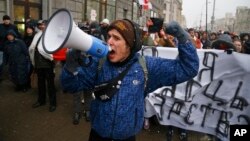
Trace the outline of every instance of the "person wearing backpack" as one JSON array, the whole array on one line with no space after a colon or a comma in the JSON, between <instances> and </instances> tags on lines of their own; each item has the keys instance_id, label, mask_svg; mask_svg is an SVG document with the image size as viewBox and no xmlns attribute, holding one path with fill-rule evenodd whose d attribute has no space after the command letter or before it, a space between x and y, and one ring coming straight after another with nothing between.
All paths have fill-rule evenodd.
<instances>
[{"instance_id":1,"label":"person wearing backpack","mask_svg":"<svg viewBox=\"0 0 250 141\"><path fill-rule=\"evenodd\" d=\"M143 127L144 115L144 99L147 94L163 86L169 86L183 82L193 78L197 75L199 66L199 60L194 46L191 41L188 33L176 22L172 22L165 26L165 32L176 37L180 43L178 45L179 55L177 59L170 59L148 56L144 57L147 69L147 81L145 78L145 73L143 68L139 61L141 56L138 52L141 48L141 30L137 24L127 19L120 20L116 20L109 25L107 43L111 49L108 55L103 59L92 57L92 63L87 67L82 66L79 60L80 58L84 62L86 61L81 52L74 49L70 49L67 54L65 66L64 66L60 77L62 86L63 88L72 93L80 91L92 91L95 97L91 104L90 118L91 122L91 129L89 137L89 141L135 141L137 135ZM100 65L100 60L104 60L101 66Z\"/></svg>"}]
</instances>

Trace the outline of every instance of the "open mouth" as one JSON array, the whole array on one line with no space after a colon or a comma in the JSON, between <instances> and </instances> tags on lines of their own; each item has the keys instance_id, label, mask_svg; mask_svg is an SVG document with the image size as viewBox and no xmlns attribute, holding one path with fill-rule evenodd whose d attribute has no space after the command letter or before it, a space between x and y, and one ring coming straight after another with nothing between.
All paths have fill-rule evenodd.
<instances>
[{"instance_id":1,"label":"open mouth","mask_svg":"<svg viewBox=\"0 0 250 141\"><path fill-rule=\"evenodd\" d=\"M111 51L108 53L112 55L113 54L115 54L115 52L112 48Z\"/></svg>"},{"instance_id":2,"label":"open mouth","mask_svg":"<svg viewBox=\"0 0 250 141\"><path fill-rule=\"evenodd\" d=\"M111 49L111 50L108 55L111 60L114 56L115 54L115 51Z\"/></svg>"}]
</instances>

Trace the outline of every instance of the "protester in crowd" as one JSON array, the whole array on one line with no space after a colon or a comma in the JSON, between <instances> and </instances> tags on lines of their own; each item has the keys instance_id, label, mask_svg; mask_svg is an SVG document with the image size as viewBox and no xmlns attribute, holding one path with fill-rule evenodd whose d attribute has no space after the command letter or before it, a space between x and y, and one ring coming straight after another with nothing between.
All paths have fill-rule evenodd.
<instances>
[{"instance_id":1,"label":"protester in crowd","mask_svg":"<svg viewBox=\"0 0 250 141\"><path fill-rule=\"evenodd\" d=\"M217 34L215 32L211 32L213 33L210 33L209 39L211 43L217 39Z\"/></svg>"},{"instance_id":2,"label":"protester in crowd","mask_svg":"<svg viewBox=\"0 0 250 141\"><path fill-rule=\"evenodd\" d=\"M171 47L175 47L174 38L173 36L172 38L172 36L165 33L163 29L160 30L160 31L156 33L156 36L155 41L157 46Z\"/></svg>"},{"instance_id":3,"label":"protester in crowd","mask_svg":"<svg viewBox=\"0 0 250 141\"><path fill-rule=\"evenodd\" d=\"M146 25L144 27L142 31L142 45L147 46L156 46L157 44L154 40L155 37L154 34L153 34L149 32L149 27L154 25L153 21L149 18L147 17Z\"/></svg>"},{"instance_id":4,"label":"protester in crowd","mask_svg":"<svg viewBox=\"0 0 250 141\"><path fill-rule=\"evenodd\" d=\"M236 52L242 53L243 52L242 43L240 39L236 40L237 39L233 40L233 43L236 49Z\"/></svg>"},{"instance_id":5,"label":"protester in crowd","mask_svg":"<svg viewBox=\"0 0 250 141\"><path fill-rule=\"evenodd\" d=\"M23 39L27 47L29 48L29 46L30 46L35 35L36 34L35 29L33 26L27 26L25 30L24 37ZM30 58L29 61L30 63L28 64L30 65L29 68L30 68L29 71L27 85L28 90L30 87L31 89L31 76L32 74L34 69L32 68L34 68L31 62L30 62Z\"/></svg>"},{"instance_id":6,"label":"protester in crowd","mask_svg":"<svg viewBox=\"0 0 250 141\"><path fill-rule=\"evenodd\" d=\"M236 40L240 40L240 38L236 33L232 33L231 36L232 40L235 41Z\"/></svg>"},{"instance_id":7,"label":"protester in crowd","mask_svg":"<svg viewBox=\"0 0 250 141\"><path fill-rule=\"evenodd\" d=\"M208 49L211 48L211 43L206 32L203 32L200 40L202 44L202 48L204 49Z\"/></svg>"},{"instance_id":8,"label":"protester in crowd","mask_svg":"<svg viewBox=\"0 0 250 141\"><path fill-rule=\"evenodd\" d=\"M7 31L12 30L15 32L16 36L16 38L21 39L22 39L22 37L19 31L18 30L17 26L11 23L11 19L10 16L6 15L5 14L2 18L3 22L0 27L0 32L1 38L5 38L6 36Z\"/></svg>"},{"instance_id":9,"label":"protester in crowd","mask_svg":"<svg viewBox=\"0 0 250 141\"><path fill-rule=\"evenodd\" d=\"M26 19L26 21L25 26L28 27L32 27L36 33L38 30L37 23L39 22L35 20L30 17Z\"/></svg>"},{"instance_id":10,"label":"protester in crowd","mask_svg":"<svg viewBox=\"0 0 250 141\"><path fill-rule=\"evenodd\" d=\"M104 37L101 32L101 28L98 22L97 21L93 21L90 23L89 30L90 28L90 33L89 34L95 37L104 41L105 41Z\"/></svg>"},{"instance_id":11,"label":"protester in crowd","mask_svg":"<svg viewBox=\"0 0 250 141\"><path fill-rule=\"evenodd\" d=\"M21 34L19 32L17 27L13 24L11 24L11 18L7 15L5 15L2 17L3 23L0 24L0 81L2 80L2 76L4 64L6 64L7 63L5 59L4 50L3 52L4 48L4 43L7 41L6 36L8 31L10 30L14 31L17 38L21 39Z\"/></svg>"},{"instance_id":12,"label":"protester in crowd","mask_svg":"<svg viewBox=\"0 0 250 141\"><path fill-rule=\"evenodd\" d=\"M38 28L41 30L37 33L36 33L30 46L29 49L30 58L36 72L38 80L38 97L36 103L33 104L32 107L35 108L42 106L46 104L46 93L48 90L49 102L50 106L49 107L49 111L52 112L56 110L57 103L56 100L56 93L54 80L55 76L54 71L54 66L53 57L51 54L47 54L44 50L41 44L41 39L42 35L45 30L47 22L46 20L43 20L38 23Z\"/></svg>"},{"instance_id":13,"label":"protester in crowd","mask_svg":"<svg viewBox=\"0 0 250 141\"><path fill-rule=\"evenodd\" d=\"M82 92L77 92L73 94L73 113L74 111L73 115L73 119L72 123L75 125L79 124L80 120L80 119L82 116L82 101L81 103L82 96Z\"/></svg>"},{"instance_id":14,"label":"protester in crowd","mask_svg":"<svg viewBox=\"0 0 250 141\"><path fill-rule=\"evenodd\" d=\"M92 93L88 91L87 92L79 91L81 92L77 92L71 95L73 95L73 122L71 122L75 125L79 124L80 120L82 117L83 114L84 116L86 121L89 122L90 120L90 106L92 99L93 101L92 94Z\"/></svg>"},{"instance_id":15,"label":"protester in crowd","mask_svg":"<svg viewBox=\"0 0 250 141\"><path fill-rule=\"evenodd\" d=\"M248 54L250 54L250 40L246 41L245 42L243 45L243 53Z\"/></svg>"},{"instance_id":16,"label":"protester in crowd","mask_svg":"<svg viewBox=\"0 0 250 141\"><path fill-rule=\"evenodd\" d=\"M217 40L213 42L211 46L213 47L211 48L222 50L229 50L236 51L236 48L233 43L232 40L231 36L227 34L223 34L219 36Z\"/></svg>"},{"instance_id":17,"label":"protester in crowd","mask_svg":"<svg viewBox=\"0 0 250 141\"><path fill-rule=\"evenodd\" d=\"M156 44L153 39L150 35L150 33L146 31L143 31L142 34L142 45L147 46L156 46Z\"/></svg>"},{"instance_id":18,"label":"protester in crowd","mask_svg":"<svg viewBox=\"0 0 250 141\"><path fill-rule=\"evenodd\" d=\"M108 37L107 44L112 48L102 65L99 72L98 69L100 59L93 57L92 64L88 67L81 67L78 61L74 61L81 58L81 52L73 49L68 52L66 62L61 74L61 83L63 88L73 93L85 90L93 91L96 99L91 102L91 129L89 141L101 141L105 140L109 141L113 140L130 141L136 141L136 136L143 126L144 112L144 99L146 94L152 92L158 88L164 86L174 85L191 79L197 75L199 66L199 62L195 47L193 45L190 41L190 37L180 26L177 22L171 22L166 28L167 34L173 35L178 39L179 43L178 47L179 53L178 59L169 59L145 56L145 61L148 71L148 80L144 80L144 72L138 60L141 55L137 53L141 48L141 32L138 26L131 21L123 19L125 20L117 20L111 23L108 30Z\"/></svg>"},{"instance_id":19,"label":"protester in crowd","mask_svg":"<svg viewBox=\"0 0 250 141\"><path fill-rule=\"evenodd\" d=\"M82 22L82 23L78 25L81 30L88 34L90 34L89 23L88 21L86 21Z\"/></svg>"},{"instance_id":20,"label":"protester in crowd","mask_svg":"<svg viewBox=\"0 0 250 141\"><path fill-rule=\"evenodd\" d=\"M16 33L12 30L8 30L6 35L7 41L6 41L4 46L4 50L6 54L6 58L8 63L9 68L9 74L11 78L11 80L16 86L15 90L18 91L26 92L27 90L27 86L29 67L29 61L28 50L24 42L20 39L16 38L17 37Z\"/></svg>"},{"instance_id":21,"label":"protester in crowd","mask_svg":"<svg viewBox=\"0 0 250 141\"><path fill-rule=\"evenodd\" d=\"M199 49L203 48L202 47L202 44L200 40L201 39L199 39L195 36L195 32L194 28L190 28L189 27L188 32L192 38L193 39L193 43L194 43L196 48Z\"/></svg>"},{"instance_id":22,"label":"protester in crowd","mask_svg":"<svg viewBox=\"0 0 250 141\"><path fill-rule=\"evenodd\" d=\"M105 20L104 18L100 24L101 28L101 34L103 35L105 42L107 39L107 32L109 25L110 24L108 19L106 17Z\"/></svg>"},{"instance_id":23,"label":"protester in crowd","mask_svg":"<svg viewBox=\"0 0 250 141\"><path fill-rule=\"evenodd\" d=\"M250 34L248 33L241 33L240 35L240 39L242 42L243 45L246 41L250 40Z\"/></svg>"}]
</instances>

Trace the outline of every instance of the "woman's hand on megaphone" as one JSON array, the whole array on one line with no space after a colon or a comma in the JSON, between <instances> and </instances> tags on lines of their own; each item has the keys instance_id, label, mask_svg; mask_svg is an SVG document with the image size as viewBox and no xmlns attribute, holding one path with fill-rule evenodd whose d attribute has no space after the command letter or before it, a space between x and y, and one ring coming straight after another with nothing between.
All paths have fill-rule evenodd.
<instances>
[{"instance_id":1,"label":"woman's hand on megaphone","mask_svg":"<svg viewBox=\"0 0 250 141\"><path fill-rule=\"evenodd\" d=\"M81 66L80 61L81 60L83 59L84 55L83 56L82 51L73 49L72 48L68 50L66 56L66 60L65 67L69 72L73 73L77 71L77 67L80 67Z\"/></svg>"}]
</instances>

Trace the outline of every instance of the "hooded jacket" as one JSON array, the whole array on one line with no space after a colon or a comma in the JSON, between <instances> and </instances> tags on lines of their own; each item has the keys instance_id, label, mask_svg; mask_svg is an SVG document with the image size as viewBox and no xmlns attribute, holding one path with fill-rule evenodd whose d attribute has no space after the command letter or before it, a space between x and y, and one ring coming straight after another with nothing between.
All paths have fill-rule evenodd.
<instances>
[{"instance_id":1,"label":"hooded jacket","mask_svg":"<svg viewBox=\"0 0 250 141\"><path fill-rule=\"evenodd\" d=\"M137 134L142 128L144 117L144 101L145 95L163 86L169 86L183 82L193 78L193 77L197 75L199 66L199 62L195 47L193 46L191 42L184 44L179 44L178 48L179 52L179 57L175 60L145 56L148 73L148 77L147 86L144 91L144 71L138 61L133 64L129 70L126 76L122 79L119 91L109 100L104 102L97 99L93 100L91 104L91 117L92 129L97 132L100 136L115 139L126 139ZM93 89L95 85L101 84L119 75L126 67L129 64L136 60L140 54L136 53L129 61L128 63L122 66L116 66L108 61L105 61L100 71L98 71L98 59L94 59L92 65L88 67L81 67L77 68L79 74L74 75L64 68L61 74L61 83L64 89L73 93L79 91ZM96 78L97 73L98 73L98 77Z\"/></svg>"}]
</instances>

